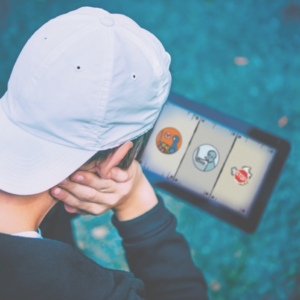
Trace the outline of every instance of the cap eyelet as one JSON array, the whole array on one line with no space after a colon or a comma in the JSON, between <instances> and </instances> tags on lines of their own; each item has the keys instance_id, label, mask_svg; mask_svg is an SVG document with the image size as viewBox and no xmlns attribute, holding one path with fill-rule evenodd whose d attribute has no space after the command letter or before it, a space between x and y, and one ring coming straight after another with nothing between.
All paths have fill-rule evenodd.
<instances>
[{"instance_id":1,"label":"cap eyelet","mask_svg":"<svg viewBox=\"0 0 300 300\"><path fill-rule=\"evenodd\" d=\"M81 66L77 65L79 66L76 66L75 70L78 72L81 72L82 70Z\"/></svg>"},{"instance_id":2,"label":"cap eyelet","mask_svg":"<svg viewBox=\"0 0 300 300\"><path fill-rule=\"evenodd\" d=\"M132 80L136 80L137 78L136 74L134 73L133 72L131 76Z\"/></svg>"}]
</instances>

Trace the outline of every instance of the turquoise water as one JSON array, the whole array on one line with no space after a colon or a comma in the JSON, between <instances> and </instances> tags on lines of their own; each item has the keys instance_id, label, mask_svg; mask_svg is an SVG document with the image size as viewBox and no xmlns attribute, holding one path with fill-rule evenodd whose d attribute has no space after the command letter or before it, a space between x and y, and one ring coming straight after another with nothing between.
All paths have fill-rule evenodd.
<instances>
[{"instance_id":1,"label":"turquoise water","mask_svg":"<svg viewBox=\"0 0 300 300\"><path fill-rule=\"evenodd\" d=\"M82 6L93 6L100 7L114 13L125 14L158 37L172 57L171 69L173 77L172 91L222 112L246 121L289 140L292 144L292 152L256 233L249 236L213 217L157 189L157 192L162 195L168 208L178 217L178 230L184 234L189 242L195 263L201 268L207 281L210 300L248 300L300 299L300 184L300 7L300 2L255 0L232 1L168 0L145 1L137 0L82 1L34 0L0 0L0 97L4 94L9 76L15 61L24 44L34 31L51 18ZM78 245L85 254L106 267L127 269L120 239L110 222L110 212L100 217L80 217L73 222ZM239 66L234 61L235 57L247 57L248 64ZM278 127L278 122L283 116L287 116L288 122L284 127Z\"/></svg>"}]
</instances>

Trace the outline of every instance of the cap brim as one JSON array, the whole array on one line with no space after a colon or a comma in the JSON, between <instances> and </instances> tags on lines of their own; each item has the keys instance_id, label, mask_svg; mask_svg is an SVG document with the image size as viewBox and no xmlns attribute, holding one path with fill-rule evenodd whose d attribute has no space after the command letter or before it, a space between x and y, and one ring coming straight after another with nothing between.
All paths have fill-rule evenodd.
<instances>
[{"instance_id":1,"label":"cap brim","mask_svg":"<svg viewBox=\"0 0 300 300\"><path fill-rule=\"evenodd\" d=\"M67 147L44 140L30 134L20 128L10 121L4 112L0 100L0 189L8 193L19 195L29 195L41 193L53 187L69 176L81 166L97 152Z\"/></svg>"}]
</instances>

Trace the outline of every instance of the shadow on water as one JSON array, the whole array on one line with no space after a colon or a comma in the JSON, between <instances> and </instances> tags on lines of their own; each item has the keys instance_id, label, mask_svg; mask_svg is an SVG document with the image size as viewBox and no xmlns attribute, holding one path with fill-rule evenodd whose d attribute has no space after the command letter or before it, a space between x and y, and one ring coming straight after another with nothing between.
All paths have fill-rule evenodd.
<instances>
[{"instance_id":1,"label":"shadow on water","mask_svg":"<svg viewBox=\"0 0 300 300\"><path fill-rule=\"evenodd\" d=\"M7 23L7 19L9 15L10 4L9 0L1 0L0 3L0 31L4 30L7 26L8 22Z\"/></svg>"},{"instance_id":2,"label":"shadow on water","mask_svg":"<svg viewBox=\"0 0 300 300\"><path fill-rule=\"evenodd\" d=\"M296 3L292 0L291 0L289 4L283 9L282 14L284 18L284 22L291 21L293 21L300 22L300 2Z\"/></svg>"}]
</instances>

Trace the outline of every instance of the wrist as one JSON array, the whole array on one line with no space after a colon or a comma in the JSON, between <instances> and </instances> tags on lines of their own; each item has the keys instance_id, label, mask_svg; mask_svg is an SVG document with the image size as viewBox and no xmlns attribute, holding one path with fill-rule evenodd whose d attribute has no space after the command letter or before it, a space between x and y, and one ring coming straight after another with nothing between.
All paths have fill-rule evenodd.
<instances>
[{"instance_id":1,"label":"wrist","mask_svg":"<svg viewBox=\"0 0 300 300\"><path fill-rule=\"evenodd\" d=\"M141 175L133 190L124 201L113 209L114 212L119 221L126 221L134 219L144 214L153 208L158 202L157 198L153 189L151 185L148 181L143 173L141 171Z\"/></svg>"}]
</instances>

